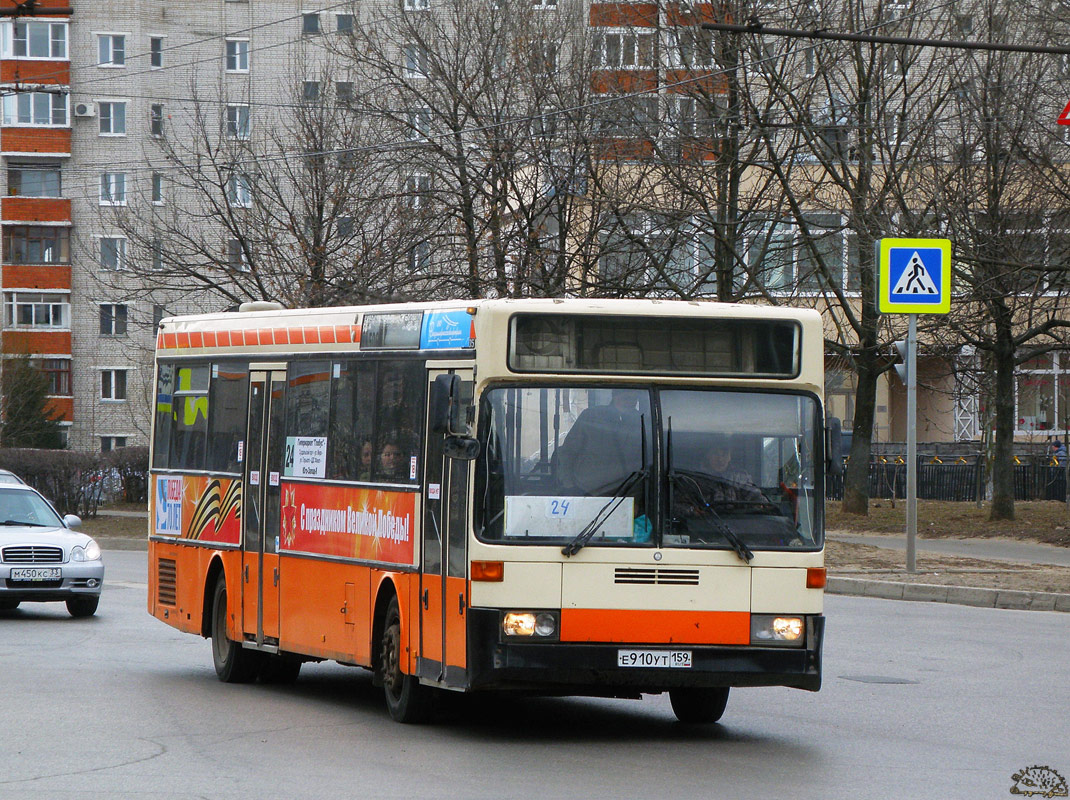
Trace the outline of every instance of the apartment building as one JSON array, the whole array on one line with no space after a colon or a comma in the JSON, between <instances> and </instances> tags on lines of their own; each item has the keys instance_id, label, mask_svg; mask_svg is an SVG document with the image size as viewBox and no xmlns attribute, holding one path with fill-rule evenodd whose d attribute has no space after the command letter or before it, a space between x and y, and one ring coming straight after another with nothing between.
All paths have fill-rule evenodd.
<instances>
[{"instance_id":1,"label":"apartment building","mask_svg":"<svg viewBox=\"0 0 1070 800\"><path fill-rule=\"evenodd\" d=\"M158 145L175 124L186 126L197 97L234 137L247 136L258 105L280 100L279 81L286 77L310 20L303 17L299 3L220 0L213 2L134 2L39 0L27 14L13 0L3 0L0 22L3 117L0 146L5 185L0 212L3 227L2 286L4 308L2 356L28 356L50 379L50 405L59 414L68 446L83 451L147 444L155 325L166 314L225 308L224 302L189 286L185 291L155 292L151 282L127 269L133 259L155 257L130 239L114 212L135 208L173 211L173 171ZM220 233L219 248L224 252L230 243ZM234 186L236 196L249 188Z\"/></svg>"},{"instance_id":2,"label":"apartment building","mask_svg":"<svg viewBox=\"0 0 1070 800\"><path fill-rule=\"evenodd\" d=\"M162 316L194 310L221 310L241 300L172 278L153 220L210 231L177 257L217 259L223 280L248 272L250 249L240 232L210 220L252 206L258 187L237 170L218 187L225 200L215 209L208 194L189 193L190 179L166 153L202 158L218 142L243 143L271 127L271 111L328 97L342 105L365 100L360 74L322 70L332 43L362 28L371 7L323 0L99 1L39 0L28 15L12 0L2 0L0 74L4 100L0 148L6 187L0 206L2 229L3 357L29 355L51 380L51 404L61 414L69 446L83 451L146 444L152 398L151 357L156 324ZM594 151L604 163L640 164L645 156L716 166L722 157L730 87L716 36L699 25L732 16L723 4L688 2L579 2L536 0L531 11L557 15L574 29L538 50L537 90L558 79L567 47L583 55ZM543 215L521 238L561 255L571 277L588 269L598 278L642 276L637 291L668 296L717 297L716 243L708 228L713 210L686 226L662 227L651 214L615 213L613 229L590 233L597 199L588 176L576 175L574 162L564 168L565 177L531 185L548 197ZM858 244L846 218L826 204L811 214L806 237L797 222L766 216L735 243L734 263L760 277L763 290L794 302L821 304L831 278L849 302L860 297ZM377 143L396 142L405 153L436 135L439 113L413 98L433 97L434 55L417 37L430 28L418 20L436 12L436 0L402 0L376 19L394 19L398 39L362 64L365 70L396 60L394 84L410 91L406 99L371 109L390 120ZM970 440L980 435L980 389L954 374L967 371L977 356L965 351L935 355L921 365L920 438L930 440ZM1058 429L1069 408L1066 356L1050 353L1025 366L1017 387L1022 438ZM331 222L338 231L364 214L409 214L418 223L435 215L438 177L421 154L367 179L382 181L382 200ZM418 274L449 249L444 243L465 226L431 221L436 235L375 243L378 251L398 248L403 268ZM878 388L876 438L882 442L903 437L903 391L889 372ZM855 151L842 98L829 96L821 119L828 148ZM833 358L828 395L834 412L851 421L855 378ZM767 59L811 83L823 67L817 50L804 48L778 61L772 47ZM477 159L487 147L475 133L515 122L508 112L484 126L472 116L459 157ZM512 116L533 114L530 137L544 143L565 125L568 114L539 116L526 105ZM800 19L789 4L756 4L768 23ZM717 182L689 187L677 177L699 206L719 191ZM580 209L570 218L554 215L564 194L573 194ZM120 216L135 209L147 223L135 234ZM764 53L740 65L740 78L758 74ZM892 3L882 14L889 19L912 12L908 3ZM904 74L896 60L881 68L888 79ZM570 289L605 288L597 281L568 283ZM508 79L494 63L487 85ZM814 167L800 154L790 162L803 171ZM734 120L752 132L756 116ZM201 137L204 150L181 149ZM578 268L583 247L595 253ZM510 30L495 29L509 43ZM923 68L911 80L926 81ZM503 5L487 0L492 13Z\"/></svg>"}]
</instances>

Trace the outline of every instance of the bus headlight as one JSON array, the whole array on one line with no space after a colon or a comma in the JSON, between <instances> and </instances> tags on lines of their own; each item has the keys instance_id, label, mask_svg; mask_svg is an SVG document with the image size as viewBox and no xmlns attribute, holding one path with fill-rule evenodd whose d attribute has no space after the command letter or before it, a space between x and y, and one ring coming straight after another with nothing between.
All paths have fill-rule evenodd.
<instances>
[{"instance_id":1,"label":"bus headlight","mask_svg":"<svg viewBox=\"0 0 1070 800\"><path fill-rule=\"evenodd\" d=\"M803 617L795 616L765 615L751 614L751 644L760 645L795 646L802 646L805 642L805 621Z\"/></svg>"},{"instance_id":2,"label":"bus headlight","mask_svg":"<svg viewBox=\"0 0 1070 800\"><path fill-rule=\"evenodd\" d=\"M558 628L556 615L549 612L506 612L502 618L502 631L508 637L520 637L547 638L556 637Z\"/></svg>"}]
</instances>

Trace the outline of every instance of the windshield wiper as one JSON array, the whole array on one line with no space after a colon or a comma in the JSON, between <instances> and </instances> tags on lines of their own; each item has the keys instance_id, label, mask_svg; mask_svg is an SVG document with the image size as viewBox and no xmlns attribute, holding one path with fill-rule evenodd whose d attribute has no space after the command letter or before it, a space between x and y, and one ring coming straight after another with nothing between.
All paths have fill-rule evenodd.
<instances>
[{"instance_id":1,"label":"windshield wiper","mask_svg":"<svg viewBox=\"0 0 1070 800\"><path fill-rule=\"evenodd\" d=\"M0 523L0 525L7 526L16 526L39 527L53 527L46 524L37 522L23 521L8 519Z\"/></svg>"},{"instance_id":2,"label":"windshield wiper","mask_svg":"<svg viewBox=\"0 0 1070 800\"><path fill-rule=\"evenodd\" d=\"M586 545L595 534L603 523L615 512L629 495L631 490L639 480L647 478L647 470L636 470L631 473L613 490L612 495L591 520L561 551L563 555L570 557L575 554Z\"/></svg>"},{"instance_id":3,"label":"windshield wiper","mask_svg":"<svg viewBox=\"0 0 1070 800\"><path fill-rule=\"evenodd\" d=\"M753 553L743 541L723 520L706 499L704 494L694 477L686 472L673 470L667 474L671 485L685 489L689 496L699 504L707 513L714 526L715 530L723 536L737 554L748 565L753 558Z\"/></svg>"},{"instance_id":4,"label":"windshield wiper","mask_svg":"<svg viewBox=\"0 0 1070 800\"><path fill-rule=\"evenodd\" d=\"M717 506L736 506L745 508L749 511L759 512L763 509L767 509L778 516L788 516L776 502L758 485L748 482L741 482L720 475L716 475L702 470L676 469L675 474L687 478L696 484L695 489L699 488L696 478L725 485L732 488L741 489L753 495L755 499L740 498L712 500Z\"/></svg>"}]
</instances>

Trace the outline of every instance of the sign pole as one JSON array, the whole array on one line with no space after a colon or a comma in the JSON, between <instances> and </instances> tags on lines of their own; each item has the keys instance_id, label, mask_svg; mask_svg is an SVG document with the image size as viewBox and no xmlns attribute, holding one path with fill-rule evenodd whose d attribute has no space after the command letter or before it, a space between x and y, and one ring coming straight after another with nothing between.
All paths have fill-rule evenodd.
<instances>
[{"instance_id":1,"label":"sign pole","mask_svg":"<svg viewBox=\"0 0 1070 800\"><path fill-rule=\"evenodd\" d=\"M907 361L907 468L906 491L906 566L908 574L916 572L917 499L917 386L916 363L917 329L917 314L910 313L908 318Z\"/></svg>"}]
</instances>

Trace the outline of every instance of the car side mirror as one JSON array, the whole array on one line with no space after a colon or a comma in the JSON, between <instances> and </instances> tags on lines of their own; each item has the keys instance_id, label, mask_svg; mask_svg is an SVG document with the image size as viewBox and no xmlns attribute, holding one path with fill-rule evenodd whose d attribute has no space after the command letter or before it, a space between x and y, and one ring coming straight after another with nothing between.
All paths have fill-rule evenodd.
<instances>
[{"instance_id":1,"label":"car side mirror","mask_svg":"<svg viewBox=\"0 0 1070 800\"><path fill-rule=\"evenodd\" d=\"M75 529L81 526L82 522L81 518L76 515L68 514L63 517L64 523L68 529Z\"/></svg>"},{"instance_id":2,"label":"car side mirror","mask_svg":"<svg viewBox=\"0 0 1070 800\"><path fill-rule=\"evenodd\" d=\"M842 424L840 418L830 417L826 419L825 434L826 469L829 474L838 475L843 474L842 431Z\"/></svg>"}]
</instances>

